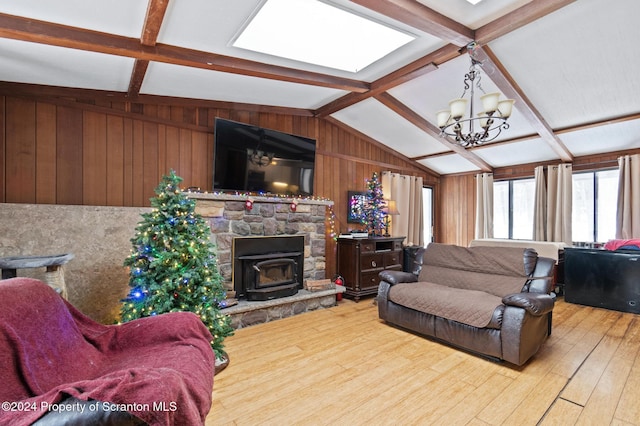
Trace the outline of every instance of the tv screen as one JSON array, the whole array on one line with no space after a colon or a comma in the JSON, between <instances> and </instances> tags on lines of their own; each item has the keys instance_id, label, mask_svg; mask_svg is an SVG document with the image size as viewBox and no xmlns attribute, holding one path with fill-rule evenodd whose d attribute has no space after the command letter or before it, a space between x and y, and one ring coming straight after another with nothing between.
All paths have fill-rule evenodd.
<instances>
[{"instance_id":1,"label":"tv screen","mask_svg":"<svg viewBox=\"0 0 640 426\"><path fill-rule=\"evenodd\" d=\"M352 191L348 191L348 199L347 222L350 223L358 223L362 224L364 220L364 208L366 200L366 192Z\"/></svg>"},{"instance_id":2,"label":"tv screen","mask_svg":"<svg viewBox=\"0 0 640 426\"><path fill-rule=\"evenodd\" d=\"M297 196L298 195L313 195L313 190L316 141L312 139L219 118L215 119L215 148L213 189L219 191L240 191Z\"/></svg>"}]
</instances>

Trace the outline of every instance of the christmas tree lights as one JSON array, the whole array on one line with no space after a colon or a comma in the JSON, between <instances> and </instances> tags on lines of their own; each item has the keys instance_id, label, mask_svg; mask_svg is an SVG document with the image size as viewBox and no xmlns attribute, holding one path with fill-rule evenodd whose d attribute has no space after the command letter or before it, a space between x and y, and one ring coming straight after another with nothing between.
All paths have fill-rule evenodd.
<instances>
[{"instance_id":1,"label":"christmas tree lights","mask_svg":"<svg viewBox=\"0 0 640 426\"><path fill-rule=\"evenodd\" d=\"M218 268L214 245L209 240L210 228L201 216L195 213L195 200L189 199L178 186L182 179L172 171L169 176L164 176L155 192L157 196L151 199L152 212L142 214L143 220L137 225L135 237L131 239L133 248L124 265L129 267L129 284L130 290L121 307L121 321L125 322L138 318L170 312L189 311L197 314L212 334L211 346L218 358L222 358L224 338L233 334L229 317L221 312L220 308L226 296Z\"/></svg>"},{"instance_id":2,"label":"christmas tree lights","mask_svg":"<svg viewBox=\"0 0 640 426\"><path fill-rule=\"evenodd\" d=\"M386 203L383 197L382 185L378 178L377 172L374 172L371 179L367 179L367 188L365 200L363 208L363 222L370 236L382 236L383 232L382 231L385 225L385 218L386 214L384 210Z\"/></svg>"}]
</instances>

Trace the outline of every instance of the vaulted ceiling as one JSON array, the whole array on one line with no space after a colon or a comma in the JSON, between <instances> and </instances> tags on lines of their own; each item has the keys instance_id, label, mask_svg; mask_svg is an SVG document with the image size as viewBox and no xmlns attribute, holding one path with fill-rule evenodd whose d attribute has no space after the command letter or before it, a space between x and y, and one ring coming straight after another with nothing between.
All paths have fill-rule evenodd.
<instances>
[{"instance_id":1,"label":"vaulted ceiling","mask_svg":"<svg viewBox=\"0 0 640 426\"><path fill-rule=\"evenodd\" d=\"M328 0L324 1L410 34L414 40L355 73L328 68L233 47L232 42L266 0L64 0L6 0L0 3L0 81L97 90L128 95L130 99L161 96L257 105L288 113L318 116L394 150L438 174L468 173L520 164L551 161L568 162L580 156L640 148L640 57L634 44L640 37L640 1L632 0L484 0L474 6L464 0ZM438 135L434 114L463 92L463 78L470 65L466 45L477 42L476 56L482 63L482 85L485 92L496 91L516 100L509 128L494 141L468 150Z\"/></svg>"}]
</instances>

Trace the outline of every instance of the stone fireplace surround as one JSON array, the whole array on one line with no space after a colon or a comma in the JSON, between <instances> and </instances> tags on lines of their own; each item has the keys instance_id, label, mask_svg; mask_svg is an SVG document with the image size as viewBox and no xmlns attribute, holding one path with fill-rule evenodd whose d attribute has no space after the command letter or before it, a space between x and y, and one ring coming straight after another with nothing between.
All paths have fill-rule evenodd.
<instances>
[{"instance_id":1,"label":"stone fireplace surround","mask_svg":"<svg viewBox=\"0 0 640 426\"><path fill-rule=\"evenodd\" d=\"M278 197L235 195L227 194L190 192L188 196L196 201L196 211L208 221L212 232L211 238L216 246L219 269L224 279L225 287L229 293L234 290L233 275L233 240L238 237L287 236L300 235L304 236L304 251L303 282L325 278L325 255L327 224L331 213L332 201ZM336 294L344 291L343 286L338 288L313 293L303 289L293 296L264 301L253 301L239 300L238 304L224 310L232 318L232 327L237 329L299 314L308 311L334 306L336 302ZM249 198L252 202L252 208L247 210L246 203ZM291 206L295 199L295 211Z\"/></svg>"},{"instance_id":2,"label":"stone fireplace surround","mask_svg":"<svg viewBox=\"0 0 640 426\"><path fill-rule=\"evenodd\" d=\"M209 222L212 234L212 241L216 246L219 269L224 279L225 287L231 293L234 289L233 280L233 240L237 237L278 236L300 235L304 236L304 282L308 279L316 280L325 278L325 267L326 225L333 202L320 200L262 196L250 196L253 203L251 210L246 208L247 196L215 193L203 193L189 192L188 197L196 200L196 212ZM291 206L295 199L296 206L294 211Z\"/></svg>"}]
</instances>

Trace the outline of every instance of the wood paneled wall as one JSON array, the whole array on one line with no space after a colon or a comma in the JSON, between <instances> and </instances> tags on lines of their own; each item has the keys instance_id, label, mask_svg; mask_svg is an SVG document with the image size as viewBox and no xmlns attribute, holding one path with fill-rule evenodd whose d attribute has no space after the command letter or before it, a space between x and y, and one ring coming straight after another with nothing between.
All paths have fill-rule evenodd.
<instances>
[{"instance_id":1,"label":"wood paneled wall","mask_svg":"<svg viewBox=\"0 0 640 426\"><path fill-rule=\"evenodd\" d=\"M475 197L475 179L472 174L438 177L428 173L413 162L388 150L365 136L343 128L331 121L312 117L308 112L246 107L219 103L196 104L191 100L159 98L157 102L147 100L137 103L121 98L114 99L100 92L21 85L1 84L0 94L0 202L17 203L123 206L147 206L162 175L173 169L184 179L183 187L195 186L210 192L213 172L214 137L213 132L215 116L317 139L316 173L314 190L317 197L335 201L335 231L340 232L354 226L346 223L347 195L348 190L365 190L365 180L377 171L389 170L405 174L422 176L426 184L435 187L435 241L468 246L474 235ZM629 153L640 153L640 148L628 151L587 156L574 159L574 170L589 170L616 167L617 156ZM536 163L493 170L495 180L532 176ZM330 250L336 247L329 242L327 260L333 262Z\"/></svg>"},{"instance_id":2,"label":"wood paneled wall","mask_svg":"<svg viewBox=\"0 0 640 426\"><path fill-rule=\"evenodd\" d=\"M362 136L346 130L329 121L304 114L257 111L226 106L190 104L184 100L136 103L110 99L97 93L94 99L83 92L81 97L72 89L66 97L58 90L55 97L48 93L38 97L33 87L20 94L21 86L17 85L9 94L0 92L0 167L0 201L10 203L122 206L147 206L161 177L172 169L183 178L183 187L198 187L205 191L212 191L215 117L219 117L317 139L317 148L314 193L316 197L334 201L335 232L345 231L352 224L346 224L347 194L348 190L365 190L365 180L375 172L386 170L424 177L425 184L437 186L439 179L413 162ZM327 254L327 272L333 272L335 245L328 239Z\"/></svg>"},{"instance_id":3,"label":"wood paneled wall","mask_svg":"<svg viewBox=\"0 0 640 426\"><path fill-rule=\"evenodd\" d=\"M441 177L439 202L436 206L436 209L439 213L439 226L435 226L435 240L442 243L466 246L473 239L475 230L475 200L476 196L475 189L475 176L470 174L464 175Z\"/></svg>"}]
</instances>

